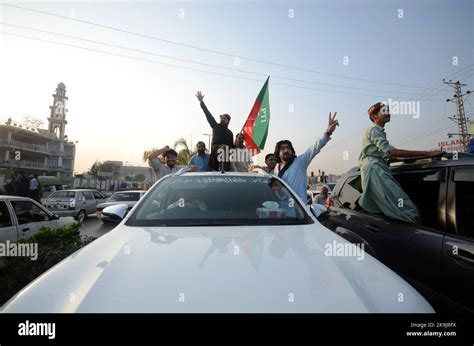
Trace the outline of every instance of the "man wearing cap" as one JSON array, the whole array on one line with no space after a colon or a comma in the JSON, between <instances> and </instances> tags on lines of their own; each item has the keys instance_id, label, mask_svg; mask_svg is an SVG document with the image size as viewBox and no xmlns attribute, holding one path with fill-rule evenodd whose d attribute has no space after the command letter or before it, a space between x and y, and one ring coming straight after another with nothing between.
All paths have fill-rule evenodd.
<instances>
[{"instance_id":1,"label":"man wearing cap","mask_svg":"<svg viewBox=\"0 0 474 346\"><path fill-rule=\"evenodd\" d=\"M362 150L359 157L359 164L361 171L362 186L363 192L357 203L368 212L382 214L390 218L405 221L411 223L421 223L421 218L418 209L391 174L389 167L385 159L390 157L395 158L405 158L425 156L426 157L434 157L442 155L443 151L439 150L433 151L414 151L397 149L388 142L384 128L386 123L390 121L390 115L388 107L383 102L378 102L368 109L368 113L369 117L373 124L366 131L362 139Z\"/></svg>"},{"instance_id":2,"label":"man wearing cap","mask_svg":"<svg viewBox=\"0 0 474 346\"><path fill-rule=\"evenodd\" d=\"M219 170L219 163L217 158L218 154L218 150L221 149L225 152L229 152L230 151L225 151L225 147L233 148L234 144L233 139L233 133L228 128L229 123L231 118L229 114L224 114L220 115L220 121L218 124L212 115L207 108L203 100L204 96L201 91L197 91L196 96L199 102L209 124L213 130L211 146L211 152L209 162L209 166L214 170ZM227 159L223 164L226 171L230 171L230 163Z\"/></svg>"}]
</instances>

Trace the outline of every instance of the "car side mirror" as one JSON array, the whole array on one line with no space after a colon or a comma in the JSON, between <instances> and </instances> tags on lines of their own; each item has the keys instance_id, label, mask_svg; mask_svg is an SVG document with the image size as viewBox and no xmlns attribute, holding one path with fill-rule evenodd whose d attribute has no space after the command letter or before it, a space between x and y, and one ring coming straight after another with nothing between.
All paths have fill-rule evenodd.
<instances>
[{"instance_id":1,"label":"car side mirror","mask_svg":"<svg viewBox=\"0 0 474 346\"><path fill-rule=\"evenodd\" d=\"M122 221L125 216L128 210L129 206L126 204L117 204L119 205L115 205L107 207L102 210L102 214L115 220Z\"/></svg>"},{"instance_id":2,"label":"car side mirror","mask_svg":"<svg viewBox=\"0 0 474 346\"><path fill-rule=\"evenodd\" d=\"M329 214L329 210L324 205L318 204L313 204L309 207L311 211L318 221L321 221L325 219Z\"/></svg>"}]
</instances>

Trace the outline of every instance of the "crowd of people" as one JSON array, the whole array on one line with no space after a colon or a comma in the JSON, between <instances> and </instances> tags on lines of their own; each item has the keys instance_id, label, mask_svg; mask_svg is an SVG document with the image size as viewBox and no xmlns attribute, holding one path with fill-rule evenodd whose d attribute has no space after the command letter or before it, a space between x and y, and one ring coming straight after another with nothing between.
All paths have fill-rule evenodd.
<instances>
[{"instance_id":1,"label":"crowd of people","mask_svg":"<svg viewBox=\"0 0 474 346\"><path fill-rule=\"evenodd\" d=\"M318 183L322 183L319 196L314 202L326 205L329 189L324 183L328 182L325 172L319 171L316 177L313 171L308 179L307 170L310 163L321 150L330 140L332 135L339 124L335 114L329 113L327 128L322 135L303 154L297 155L291 141L286 139L276 142L274 153L268 153L265 157L265 166L254 165L251 158L242 160L231 160L225 156L220 156L224 149L246 150L243 133L239 132L235 138L229 127L231 117L228 113L220 115L220 122L216 121L204 102L204 95L198 90L196 96L208 122L213 131L210 153L206 153L206 144L200 141L196 146L197 152L191 158L188 164L192 171L232 171L245 172L260 169L268 173L276 175L283 179L296 193L305 202L307 198L307 187ZM359 159L363 192L357 203L362 209L372 213L382 214L391 218L413 223L420 223L420 215L418 209L391 174L387 161L390 158L433 157L441 156L444 152L440 150L426 151L418 151L397 149L388 142L384 127L390 120L390 113L387 105L379 102L369 108L368 113L372 125L367 129L362 139L362 147ZM153 168L158 179L170 173L176 172L185 166L176 165L177 152L166 146L153 154L149 160L149 165ZM161 154L163 160L158 159Z\"/></svg>"},{"instance_id":2,"label":"crowd of people","mask_svg":"<svg viewBox=\"0 0 474 346\"><path fill-rule=\"evenodd\" d=\"M28 197L40 202L42 195L42 187L38 179L38 175L29 175L21 170L12 176L14 177L0 189L0 194L24 197Z\"/></svg>"}]
</instances>

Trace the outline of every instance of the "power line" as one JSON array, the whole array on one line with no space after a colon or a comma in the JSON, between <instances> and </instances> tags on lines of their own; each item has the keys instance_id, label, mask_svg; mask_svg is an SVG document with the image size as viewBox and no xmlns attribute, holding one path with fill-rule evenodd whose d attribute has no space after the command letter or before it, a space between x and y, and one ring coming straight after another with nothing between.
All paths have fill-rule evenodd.
<instances>
[{"instance_id":1,"label":"power line","mask_svg":"<svg viewBox=\"0 0 474 346\"><path fill-rule=\"evenodd\" d=\"M73 18L53 13L5 3L0 3L0 5L4 6L47 15L94 26L128 34L162 42L207 52L229 57L238 57L245 60L281 67L312 73L324 75L339 78L354 80L373 83L382 84L420 89L426 89L426 87L396 83L379 81L359 78L351 77L343 75L329 73L290 65L282 64L265 60L248 57L237 54L233 54L196 46L160 38L153 36L134 32L85 20Z\"/></svg>"},{"instance_id":2,"label":"power line","mask_svg":"<svg viewBox=\"0 0 474 346\"><path fill-rule=\"evenodd\" d=\"M147 59L111 52L75 45L28 36L6 32L0 32L2 34L14 36L48 43L80 49L125 58L167 66L198 72L206 73L220 76L260 82L263 80L245 77L210 71L203 70L190 67L183 66ZM346 91L340 91L308 87L276 82L271 82L271 84L303 89L340 94L346 94L373 97L387 97L382 95L354 93ZM435 99L430 101L436 101Z\"/></svg>"},{"instance_id":3,"label":"power line","mask_svg":"<svg viewBox=\"0 0 474 346\"><path fill-rule=\"evenodd\" d=\"M414 139L404 142L399 144L400 146L405 145L412 142L417 141L421 139L426 138L426 137L440 132L445 131L451 128L456 125L452 125L445 128L440 129L434 132L428 133L430 134L425 134L425 136L423 137L418 137Z\"/></svg>"},{"instance_id":4,"label":"power line","mask_svg":"<svg viewBox=\"0 0 474 346\"><path fill-rule=\"evenodd\" d=\"M191 63L214 68L223 69L235 72L256 75L266 77L269 75L267 74L226 67L180 58L132 48L84 38L80 37L53 32L9 23L0 22L0 25L4 25L48 34L59 36L106 46L155 56L179 61ZM368 91L383 92L393 94L404 94L413 95L413 92L394 91L386 90L373 89L353 87L341 85L317 82L305 80L291 78L275 75L271 75L273 79L280 79L289 81L313 84L321 85L340 88ZM446 97L445 95L435 94L430 96L441 96Z\"/></svg>"},{"instance_id":5,"label":"power line","mask_svg":"<svg viewBox=\"0 0 474 346\"><path fill-rule=\"evenodd\" d=\"M416 130L411 132L407 134L403 134L394 138L393 138L389 141L394 143L396 142L409 140L415 138L419 138L424 136L424 133L434 130L438 130L442 127L446 127L449 121L448 119L442 119L434 123L435 125L425 128Z\"/></svg>"},{"instance_id":6,"label":"power line","mask_svg":"<svg viewBox=\"0 0 474 346\"><path fill-rule=\"evenodd\" d=\"M425 94L420 96L417 101L420 101L427 98L428 97L432 96L431 93L440 91L441 89L446 87L442 81L437 81L431 86L430 87L432 90ZM458 78L462 76L464 77L461 78L465 78L463 74L467 72L468 73L473 72L469 70L474 66L474 64L471 64L467 66L456 72L452 74L450 78ZM437 87L433 89L434 85L439 84L437 83L441 84ZM467 69L469 71L464 71ZM425 91L421 92L424 93Z\"/></svg>"}]
</instances>

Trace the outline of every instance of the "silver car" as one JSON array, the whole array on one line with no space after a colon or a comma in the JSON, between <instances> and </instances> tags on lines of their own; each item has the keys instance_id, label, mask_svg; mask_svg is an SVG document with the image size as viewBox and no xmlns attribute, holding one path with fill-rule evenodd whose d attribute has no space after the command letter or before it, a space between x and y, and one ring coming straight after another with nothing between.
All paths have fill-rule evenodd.
<instances>
[{"instance_id":1,"label":"silver car","mask_svg":"<svg viewBox=\"0 0 474 346\"><path fill-rule=\"evenodd\" d=\"M37 202L32 199L26 197L10 196L0 196L0 243L5 243L6 241L15 242L21 239L28 238L32 236L38 232L41 227L49 227L56 228L72 224L76 221L71 217L60 217L52 213Z\"/></svg>"},{"instance_id":2,"label":"silver car","mask_svg":"<svg viewBox=\"0 0 474 346\"><path fill-rule=\"evenodd\" d=\"M97 205L96 210L96 215L102 222L107 223L119 223L119 221L113 219L102 213L102 210L107 207L119 204L127 204L129 210L142 198L146 191L142 190L132 190L130 191L124 191L116 192L105 202Z\"/></svg>"},{"instance_id":3,"label":"silver car","mask_svg":"<svg viewBox=\"0 0 474 346\"><path fill-rule=\"evenodd\" d=\"M97 205L104 202L107 198L98 191L93 189L75 189L71 190L56 191L43 201L44 206L54 213L61 216L72 216L77 220L82 222L89 214L95 213Z\"/></svg>"},{"instance_id":4,"label":"silver car","mask_svg":"<svg viewBox=\"0 0 474 346\"><path fill-rule=\"evenodd\" d=\"M122 220L116 228L69 257L33 281L2 307L2 311L8 313L55 313L60 312L97 313L115 312L142 313L197 313L303 312L338 313L383 312L432 313L433 309L419 293L399 276L374 258L325 227L319 222L327 212L323 206L307 206L284 181L277 177L235 172L202 172L168 176L159 180L127 214L127 204L106 207L103 212ZM70 299L71 292L75 292L75 300Z\"/></svg>"}]
</instances>

